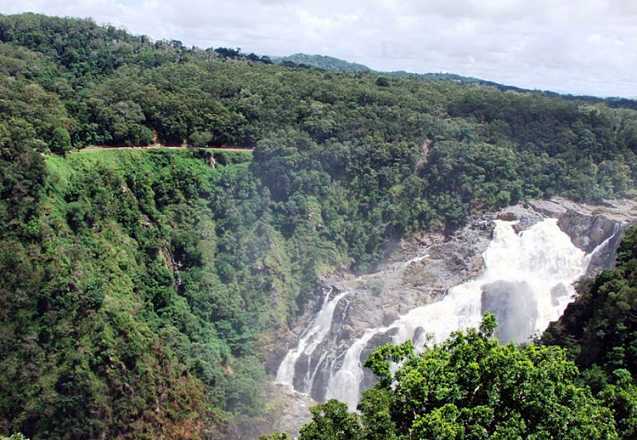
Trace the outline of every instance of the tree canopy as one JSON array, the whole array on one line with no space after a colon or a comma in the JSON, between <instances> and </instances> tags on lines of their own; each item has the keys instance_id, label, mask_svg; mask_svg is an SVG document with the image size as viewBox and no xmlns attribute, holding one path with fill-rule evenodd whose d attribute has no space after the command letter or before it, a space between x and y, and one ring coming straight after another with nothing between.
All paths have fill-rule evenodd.
<instances>
[{"instance_id":1,"label":"tree canopy","mask_svg":"<svg viewBox=\"0 0 637 440\"><path fill-rule=\"evenodd\" d=\"M340 267L364 272L380 262L388 242L419 230L454 231L472 214L532 197L563 195L588 201L632 193L637 175L637 113L617 101L594 101L460 83L446 77L380 76L373 72L340 73L291 65L273 65L269 59L235 49L187 47L177 40L156 41L88 20L23 14L0 17L0 390L0 432L22 432L32 438L201 438L218 436L232 417L258 417L263 408L261 385L266 374L261 348L272 343L272 329L284 327L313 299L319 275ZM612 378L596 387L617 410L630 411L626 375L614 368L634 361L633 340L595 332L610 325L596 318L584 340L617 347L612 356L586 352L576 362L597 364ZM192 146L187 151L81 151L88 146L144 146L154 143ZM608 300L602 309L617 319L616 333L631 324L630 300L612 305ZM465 416L461 395L437 415L441 422L455 427ZM573 396L605 427L604 415L584 389L573 383ZM559 367L569 383L572 371L556 351L540 351L549 365ZM494 346L493 351L526 362L541 362L529 352ZM633 291L611 278L599 285L600 296ZM361 422L334 403L328 409L354 429ZM251 147L255 153L232 153L198 149L217 146ZM376 390L376 400L385 402L388 390ZM489 427L498 426L500 415L493 413ZM570 411L558 389L554 397ZM432 420L418 424L425 430Z\"/></svg>"},{"instance_id":2,"label":"tree canopy","mask_svg":"<svg viewBox=\"0 0 637 440\"><path fill-rule=\"evenodd\" d=\"M359 405L360 414L348 414L345 405L333 400L314 409L312 421L301 430L300 440L334 439L451 439L580 438L599 439L618 438L612 412L606 408L602 400L595 398L588 387L579 383L579 370L562 349L532 344L521 346L500 344L493 336L496 320L487 314L480 329L455 333L445 342L417 355L409 342L400 346L382 346L371 355L366 364L380 379L376 386L365 392ZM394 374L390 374L390 362L400 366Z\"/></svg>"}]
</instances>

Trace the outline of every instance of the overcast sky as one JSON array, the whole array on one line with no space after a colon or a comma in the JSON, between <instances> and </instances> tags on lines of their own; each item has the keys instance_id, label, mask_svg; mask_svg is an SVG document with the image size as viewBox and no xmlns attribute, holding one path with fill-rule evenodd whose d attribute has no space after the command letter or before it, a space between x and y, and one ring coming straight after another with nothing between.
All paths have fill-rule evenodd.
<instances>
[{"instance_id":1,"label":"overcast sky","mask_svg":"<svg viewBox=\"0 0 637 440\"><path fill-rule=\"evenodd\" d=\"M0 13L32 11L61 16L92 17L99 23L108 23L122 27L136 34L146 34L156 39L178 39L186 44L204 47L239 47L248 52L271 55L286 55L298 52L329 55L365 64L377 70L406 70L416 72L451 72L523 87L592 95L637 97L637 0L246 0L0 0Z\"/></svg>"}]
</instances>

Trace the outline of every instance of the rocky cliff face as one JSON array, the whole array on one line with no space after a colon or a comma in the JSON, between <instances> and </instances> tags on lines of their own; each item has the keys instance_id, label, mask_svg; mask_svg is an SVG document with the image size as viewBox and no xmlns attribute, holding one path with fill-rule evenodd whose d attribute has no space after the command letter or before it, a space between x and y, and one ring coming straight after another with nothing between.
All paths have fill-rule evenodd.
<instances>
[{"instance_id":1,"label":"rocky cliff face","mask_svg":"<svg viewBox=\"0 0 637 440\"><path fill-rule=\"evenodd\" d=\"M560 229L568 235L576 246L587 253L591 253L598 248L592 258L586 276L593 276L602 270L611 267L615 260L615 252L623 236L622 231L629 225L637 222L637 202L629 199L611 200L598 205L576 203L567 199L557 197L550 200L537 200L507 208L501 212L499 216L511 215L520 219L520 224L526 227L544 217L557 218Z\"/></svg>"},{"instance_id":2,"label":"rocky cliff face","mask_svg":"<svg viewBox=\"0 0 637 440\"><path fill-rule=\"evenodd\" d=\"M302 391L303 405L298 404L299 395L287 401L293 406L286 408L285 398L281 399L279 429L284 428L293 433L310 415L303 409L311 403L308 399L319 401L341 396L329 390L335 374L346 362L364 360L372 349L385 342L391 341L401 329L391 325L414 309L440 300L453 287L479 276L484 270L483 254L491 242L496 219L516 222L515 229L520 233L546 218L554 218L562 231L569 236L573 244L589 256L586 275L590 276L612 265L623 228L637 221L637 203L628 200L612 201L597 206L575 203L560 197L547 201L533 201L474 218L465 227L449 237L431 233L423 233L402 241L377 272L360 276L341 274L323 280L323 296L300 317L278 347L269 353L270 372L275 376L282 359L293 367L284 375L279 368L277 380L287 383L287 387L275 388L275 394L283 389ZM531 299L524 293L529 286L518 286L514 289L508 283L493 283L483 287L482 307L497 312L503 306L508 312L501 311L499 335L503 340L522 341L532 329L520 329L520 322L530 316L517 317L510 310L529 309ZM363 372L361 377L341 377L339 384L353 387L350 393L357 393L373 384L374 379L369 372ZM320 308L331 301L334 309L326 328L317 331L316 315ZM420 327L410 330L414 339L422 338L426 330ZM295 349L296 357L290 363L289 350ZM553 292L557 298L565 292ZM516 295L506 295L515 290ZM304 345L299 349L300 339Z\"/></svg>"}]
</instances>

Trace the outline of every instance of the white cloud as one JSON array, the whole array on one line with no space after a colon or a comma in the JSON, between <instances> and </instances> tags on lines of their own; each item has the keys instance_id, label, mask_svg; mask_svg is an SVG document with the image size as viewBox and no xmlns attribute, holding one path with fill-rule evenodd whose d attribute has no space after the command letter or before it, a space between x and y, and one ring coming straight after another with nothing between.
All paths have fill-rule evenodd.
<instances>
[{"instance_id":1,"label":"white cloud","mask_svg":"<svg viewBox=\"0 0 637 440\"><path fill-rule=\"evenodd\" d=\"M298 52L327 54L366 64L376 69L427 72L448 71L525 87L599 95L637 96L637 51L637 0L580 0L574 2L502 0L179 0L0 0L0 13L34 11L63 16L93 17L98 23L109 23L156 38L178 39L189 45L238 47L261 54L282 55Z\"/></svg>"}]
</instances>

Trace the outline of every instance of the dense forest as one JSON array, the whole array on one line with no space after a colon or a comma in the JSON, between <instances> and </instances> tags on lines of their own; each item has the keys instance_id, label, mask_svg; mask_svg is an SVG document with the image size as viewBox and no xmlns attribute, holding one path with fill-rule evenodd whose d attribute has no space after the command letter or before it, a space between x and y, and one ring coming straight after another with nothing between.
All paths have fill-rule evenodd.
<instances>
[{"instance_id":1,"label":"dense forest","mask_svg":"<svg viewBox=\"0 0 637 440\"><path fill-rule=\"evenodd\" d=\"M367 66L328 56L298 53L289 56L281 57L270 57L272 62L290 67L303 68L310 68L314 67L328 71L354 73L364 72L396 78L403 78L424 81L445 81L465 85L483 86L502 91L525 93L532 93L549 97L558 97L568 100L574 100L581 103L602 104L615 108L628 108L637 110L637 100L626 98L616 97L602 98L593 96L560 94L546 90L531 90L473 77L465 76L447 72L427 73L417 73L405 71L374 71Z\"/></svg>"},{"instance_id":2,"label":"dense forest","mask_svg":"<svg viewBox=\"0 0 637 440\"><path fill-rule=\"evenodd\" d=\"M271 343L268 330L286 325L313 295L318 276L338 267L366 272L381 260L387 241L423 229L452 232L474 212L506 206L525 198L557 195L593 200L631 193L637 174L637 112L605 102L570 99L418 77L381 75L373 72L339 73L305 66L273 64L268 58L231 49L185 47L180 41L156 41L86 20L26 14L0 17L0 415L0 433L22 433L32 439L135 438L218 438L233 417L255 417L268 408L260 390L265 373L258 348ZM536 353L514 349L508 354L543 369L538 356L562 371L574 390L556 390L556 405L575 394L583 405L565 405L571 411L585 411L608 432L623 432L577 378L570 363L556 349ZM590 329L581 335L567 326L553 331L573 351L599 335L595 330L606 317L592 314L595 295L572 318L590 320ZM192 146L186 150L81 151L88 146L141 146L155 144ZM465 337L483 341L484 356L499 355L486 330L449 342L462 345ZM226 146L255 148L252 155L200 148ZM602 354L579 352L577 362L594 363ZM616 345L631 356L635 346L619 341ZM615 367L616 355L604 359L601 368ZM635 313L608 307L598 313ZM412 368L419 368L417 358L407 352ZM387 399L386 391L378 390L375 399Z\"/></svg>"},{"instance_id":3,"label":"dense forest","mask_svg":"<svg viewBox=\"0 0 637 440\"><path fill-rule=\"evenodd\" d=\"M291 66L301 66L314 67L330 71L354 73L363 72L370 72L371 69L361 64L353 63L329 56L317 55L310 55L299 53L283 57L270 57L273 63Z\"/></svg>"}]
</instances>

